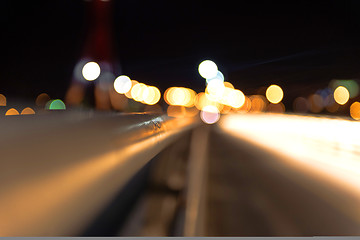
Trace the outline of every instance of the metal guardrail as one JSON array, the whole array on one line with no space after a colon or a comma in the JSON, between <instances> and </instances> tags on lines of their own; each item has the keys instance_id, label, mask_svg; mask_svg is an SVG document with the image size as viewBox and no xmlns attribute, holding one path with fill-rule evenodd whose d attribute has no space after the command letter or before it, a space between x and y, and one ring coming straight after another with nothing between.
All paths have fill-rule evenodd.
<instances>
[{"instance_id":1,"label":"metal guardrail","mask_svg":"<svg viewBox=\"0 0 360 240\"><path fill-rule=\"evenodd\" d=\"M77 235L83 230L131 177L159 152L178 137L183 132L197 125L199 119L193 118L172 118L164 116L141 114L110 114L71 112L60 112L42 116L10 116L0 120L0 236L50 236Z\"/></svg>"}]
</instances>

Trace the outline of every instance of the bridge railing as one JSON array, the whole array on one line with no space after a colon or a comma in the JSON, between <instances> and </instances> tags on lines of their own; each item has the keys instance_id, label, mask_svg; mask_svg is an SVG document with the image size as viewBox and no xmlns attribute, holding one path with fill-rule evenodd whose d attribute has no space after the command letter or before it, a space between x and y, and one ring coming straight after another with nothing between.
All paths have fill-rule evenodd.
<instances>
[{"instance_id":1,"label":"bridge railing","mask_svg":"<svg viewBox=\"0 0 360 240\"><path fill-rule=\"evenodd\" d=\"M151 159L169 144L173 142L183 133L191 129L199 123L198 118L175 118L159 115L141 114L87 113L69 111L45 115L23 116L10 116L0 120L0 236L47 236L76 235L82 232L101 210L127 182L134 175Z\"/></svg>"}]
</instances>

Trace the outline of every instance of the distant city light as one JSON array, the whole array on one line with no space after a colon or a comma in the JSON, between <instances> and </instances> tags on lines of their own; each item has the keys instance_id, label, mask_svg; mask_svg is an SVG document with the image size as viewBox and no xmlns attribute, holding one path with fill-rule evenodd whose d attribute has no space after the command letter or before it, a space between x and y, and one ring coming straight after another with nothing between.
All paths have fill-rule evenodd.
<instances>
[{"instance_id":1,"label":"distant city light","mask_svg":"<svg viewBox=\"0 0 360 240\"><path fill-rule=\"evenodd\" d=\"M191 89L182 87L171 87L166 90L164 94L164 99L168 105L191 107L194 106L194 102L196 97L196 92Z\"/></svg>"},{"instance_id":2,"label":"distant city light","mask_svg":"<svg viewBox=\"0 0 360 240\"><path fill-rule=\"evenodd\" d=\"M208 98L212 100L213 101L219 101L222 97L224 93L225 89L225 87L224 82L218 79L213 79L215 80L210 81L207 86L205 90L206 95L207 93Z\"/></svg>"},{"instance_id":3,"label":"distant city light","mask_svg":"<svg viewBox=\"0 0 360 240\"><path fill-rule=\"evenodd\" d=\"M120 94L124 94L130 90L132 86L131 80L128 76L124 75L120 75L122 76L117 77L114 82L114 87L115 91L119 93Z\"/></svg>"},{"instance_id":4,"label":"distant city light","mask_svg":"<svg viewBox=\"0 0 360 240\"><path fill-rule=\"evenodd\" d=\"M324 108L324 101L320 94L313 94L308 97L308 101L310 105L310 111L313 113L320 113Z\"/></svg>"},{"instance_id":5,"label":"distant city light","mask_svg":"<svg viewBox=\"0 0 360 240\"><path fill-rule=\"evenodd\" d=\"M349 92L350 98L353 98L359 95L359 84L354 80L335 80L335 79L331 81L329 85L332 89L336 89L337 87L342 86L346 88Z\"/></svg>"},{"instance_id":6,"label":"distant city light","mask_svg":"<svg viewBox=\"0 0 360 240\"><path fill-rule=\"evenodd\" d=\"M153 105L157 103L160 99L161 98L161 94L159 89L153 86L148 86L145 91L148 93L144 94L145 95L146 95L144 99L144 103L148 104L149 105Z\"/></svg>"},{"instance_id":7,"label":"distant city light","mask_svg":"<svg viewBox=\"0 0 360 240\"><path fill-rule=\"evenodd\" d=\"M198 69L199 73L203 78L208 79L214 78L217 74L218 72L218 68L216 64L212 61L210 60L206 60L202 62L199 65Z\"/></svg>"},{"instance_id":8,"label":"distant city light","mask_svg":"<svg viewBox=\"0 0 360 240\"><path fill-rule=\"evenodd\" d=\"M228 88L234 89L233 83L232 85L230 82L224 82L224 86Z\"/></svg>"},{"instance_id":9,"label":"distant city light","mask_svg":"<svg viewBox=\"0 0 360 240\"><path fill-rule=\"evenodd\" d=\"M245 102L245 96L242 91L238 90L232 90L230 94L229 93L227 100L228 98L228 105L234 108L239 108L243 106Z\"/></svg>"},{"instance_id":10,"label":"distant city light","mask_svg":"<svg viewBox=\"0 0 360 240\"><path fill-rule=\"evenodd\" d=\"M21 112L21 115L31 115L35 114L35 112L32 108L28 107L24 108Z\"/></svg>"},{"instance_id":11,"label":"distant city light","mask_svg":"<svg viewBox=\"0 0 360 240\"><path fill-rule=\"evenodd\" d=\"M217 122L220 118L220 113L217 107L210 105L208 106L206 106L201 110L200 115L201 118L203 122L204 122L207 124L213 124Z\"/></svg>"},{"instance_id":12,"label":"distant city light","mask_svg":"<svg viewBox=\"0 0 360 240\"><path fill-rule=\"evenodd\" d=\"M306 98L302 97L298 97L294 100L293 104L293 108L295 112L304 113L305 113L309 110L309 106L310 107L308 102Z\"/></svg>"},{"instance_id":13,"label":"distant city light","mask_svg":"<svg viewBox=\"0 0 360 240\"><path fill-rule=\"evenodd\" d=\"M0 106L6 106L7 102L6 104L6 97L2 94L0 94Z\"/></svg>"},{"instance_id":14,"label":"distant city light","mask_svg":"<svg viewBox=\"0 0 360 240\"><path fill-rule=\"evenodd\" d=\"M215 76L211 78L207 78L206 81L208 83L213 80L216 79L220 80L220 81L224 82L224 76L219 70Z\"/></svg>"},{"instance_id":15,"label":"distant city light","mask_svg":"<svg viewBox=\"0 0 360 240\"><path fill-rule=\"evenodd\" d=\"M65 104L62 100L58 99L54 99L56 100L51 100L45 105L48 105L48 109L51 110L64 110L66 109L66 105Z\"/></svg>"},{"instance_id":16,"label":"distant city light","mask_svg":"<svg viewBox=\"0 0 360 240\"><path fill-rule=\"evenodd\" d=\"M139 83L135 85L131 88L131 95L134 100L140 102L142 102L144 98L145 97L147 97L143 95L144 92L147 87L146 85L142 83Z\"/></svg>"},{"instance_id":17,"label":"distant city light","mask_svg":"<svg viewBox=\"0 0 360 240\"><path fill-rule=\"evenodd\" d=\"M269 102L276 104L280 102L283 98L283 91L280 86L276 85L272 85L268 87L266 91L266 98L267 98Z\"/></svg>"},{"instance_id":18,"label":"distant city light","mask_svg":"<svg viewBox=\"0 0 360 240\"><path fill-rule=\"evenodd\" d=\"M354 102L350 107L350 115L353 119L358 120L360 119L360 102Z\"/></svg>"},{"instance_id":19,"label":"distant city light","mask_svg":"<svg viewBox=\"0 0 360 240\"><path fill-rule=\"evenodd\" d=\"M100 66L95 62L87 62L82 69L82 73L84 78L89 81L92 81L98 78L100 74L101 70L100 71Z\"/></svg>"},{"instance_id":20,"label":"distant city light","mask_svg":"<svg viewBox=\"0 0 360 240\"><path fill-rule=\"evenodd\" d=\"M131 80L131 85L132 85L129 91L126 92L125 95L127 98L132 99L133 98L131 94L132 86L133 88L136 84L140 83L139 82L135 80Z\"/></svg>"},{"instance_id":21,"label":"distant city light","mask_svg":"<svg viewBox=\"0 0 360 240\"><path fill-rule=\"evenodd\" d=\"M44 93L42 93L38 95L35 101L36 105L40 107L44 107L49 100L51 99L48 94Z\"/></svg>"},{"instance_id":22,"label":"distant city light","mask_svg":"<svg viewBox=\"0 0 360 240\"><path fill-rule=\"evenodd\" d=\"M261 95L253 95L249 97L251 101L251 105L250 112L262 112L266 109L267 105L267 102L265 98Z\"/></svg>"},{"instance_id":23,"label":"distant city light","mask_svg":"<svg viewBox=\"0 0 360 240\"><path fill-rule=\"evenodd\" d=\"M11 108L4 114L8 116L11 115L19 115L19 113L15 108Z\"/></svg>"},{"instance_id":24,"label":"distant city light","mask_svg":"<svg viewBox=\"0 0 360 240\"><path fill-rule=\"evenodd\" d=\"M342 86L340 86L336 88L334 92L334 99L338 104L343 105L347 103L349 99L350 95L348 89Z\"/></svg>"}]
</instances>

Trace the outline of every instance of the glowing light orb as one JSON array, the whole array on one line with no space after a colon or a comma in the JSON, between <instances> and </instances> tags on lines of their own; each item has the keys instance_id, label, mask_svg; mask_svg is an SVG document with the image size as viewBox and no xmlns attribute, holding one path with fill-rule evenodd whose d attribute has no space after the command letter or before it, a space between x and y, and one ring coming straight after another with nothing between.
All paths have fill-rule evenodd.
<instances>
[{"instance_id":1,"label":"glowing light orb","mask_svg":"<svg viewBox=\"0 0 360 240\"><path fill-rule=\"evenodd\" d=\"M207 124L213 124L217 122L220 118L220 113L217 107L210 105L208 105L203 108L200 113L200 116L203 122Z\"/></svg>"},{"instance_id":2,"label":"glowing light orb","mask_svg":"<svg viewBox=\"0 0 360 240\"><path fill-rule=\"evenodd\" d=\"M245 102L245 96L242 91L238 90L232 90L228 97L228 103L231 107L235 108L239 108L243 106Z\"/></svg>"},{"instance_id":3,"label":"glowing light orb","mask_svg":"<svg viewBox=\"0 0 360 240\"><path fill-rule=\"evenodd\" d=\"M213 79L215 80L210 81L205 90L205 92L208 96L208 98L214 101L217 101L221 99L224 93L225 89L225 87L224 82L218 79Z\"/></svg>"},{"instance_id":4,"label":"glowing light orb","mask_svg":"<svg viewBox=\"0 0 360 240\"><path fill-rule=\"evenodd\" d=\"M0 106L6 106L6 97L2 94L0 94Z\"/></svg>"},{"instance_id":5,"label":"glowing light orb","mask_svg":"<svg viewBox=\"0 0 360 240\"><path fill-rule=\"evenodd\" d=\"M153 86L148 86L144 92L145 98L144 97L144 102L149 105L153 105L157 103L160 99L161 98L161 94L159 89Z\"/></svg>"},{"instance_id":6,"label":"glowing light orb","mask_svg":"<svg viewBox=\"0 0 360 240\"><path fill-rule=\"evenodd\" d=\"M270 103L276 104L280 102L283 98L283 91L280 86L276 85L272 85L268 87L266 91L266 97Z\"/></svg>"},{"instance_id":7,"label":"glowing light orb","mask_svg":"<svg viewBox=\"0 0 360 240\"><path fill-rule=\"evenodd\" d=\"M144 96L146 99L146 94L145 96L144 92L147 87L146 85L142 83L139 83L135 85L131 88L131 94L132 98L136 101L141 102L144 100Z\"/></svg>"},{"instance_id":8,"label":"glowing light orb","mask_svg":"<svg viewBox=\"0 0 360 240\"><path fill-rule=\"evenodd\" d=\"M21 115L31 115L35 114L35 112L32 108L28 107L24 108L21 112Z\"/></svg>"},{"instance_id":9,"label":"glowing light orb","mask_svg":"<svg viewBox=\"0 0 360 240\"><path fill-rule=\"evenodd\" d=\"M87 62L82 69L82 73L84 78L89 81L92 81L98 78L100 74L101 70L100 71L100 66L95 62Z\"/></svg>"},{"instance_id":10,"label":"glowing light orb","mask_svg":"<svg viewBox=\"0 0 360 240\"><path fill-rule=\"evenodd\" d=\"M216 77L208 78L206 80L207 84L208 83L213 80L216 79L220 80L220 81L224 82L224 76L219 70L216 75L214 76Z\"/></svg>"},{"instance_id":11,"label":"glowing light orb","mask_svg":"<svg viewBox=\"0 0 360 240\"><path fill-rule=\"evenodd\" d=\"M65 104L62 100L58 99L54 99L56 100L52 100L51 99L50 104L46 104L48 105L48 109L51 110L64 110L66 109L66 105Z\"/></svg>"},{"instance_id":12,"label":"glowing light orb","mask_svg":"<svg viewBox=\"0 0 360 240\"><path fill-rule=\"evenodd\" d=\"M350 115L353 119L358 120L360 119L360 102L354 102L350 107Z\"/></svg>"},{"instance_id":13,"label":"glowing light orb","mask_svg":"<svg viewBox=\"0 0 360 240\"><path fill-rule=\"evenodd\" d=\"M340 86L336 88L334 92L334 98L337 103L341 105L343 105L347 103L349 99L350 95L348 89L342 86Z\"/></svg>"},{"instance_id":14,"label":"glowing light orb","mask_svg":"<svg viewBox=\"0 0 360 240\"><path fill-rule=\"evenodd\" d=\"M122 75L118 77L117 77L114 82L114 87L115 91L119 93L120 94L124 94L128 92L131 89L132 85L131 79L127 76L126 75Z\"/></svg>"},{"instance_id":15,"label":"glowing light orb","mask_svg":"<svg viewBox=\"0 0 360 240\"><path fill-rule=\"evenodd\" d=\"M214 78L217 74L218 72L218 68L216 64L212 61L210 60L206 60L202 62L199 65L198 69L199 73L203 78L208 79Z\"/></svg>"},{"instance_id":16,"label":"glowing light orb","mask_svg":"<svg viewBox=\"0 0 360 240\"><path fill-rule=\"evenodd\" d=\"M14 108L12 108L8 110L8 111L4 114L8 116L11 115L19 115L19 112Z\"/></svg>"}]
</instances>

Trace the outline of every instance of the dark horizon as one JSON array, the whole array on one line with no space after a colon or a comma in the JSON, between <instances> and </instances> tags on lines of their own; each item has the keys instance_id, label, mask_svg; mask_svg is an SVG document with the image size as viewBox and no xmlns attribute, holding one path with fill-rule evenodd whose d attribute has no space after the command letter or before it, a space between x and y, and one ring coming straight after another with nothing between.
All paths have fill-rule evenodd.
<instances>
[{"instance_id":1,"label":"dark horizon","mask_svg":"<svg viewBox=\"0 0 360 240\"><path fill-rule=\"evenodd\" d=\"M152 2L128 0L130 1L112 1L113 19L114 55L119 61L122 73L139 81L159 87L162 93L170 86L182 86L191 88L198 92L204 89L204 81L197 72L198 65L202 60L209 59L213 60L224 74L225 78L246 94L254 94L260 88L273 83L281 85L288 97L284 102L299 96L311 94L320 88L325 88L331 79L358 79L360 75L357 64L360 60L360 21L356 17L360 4L356 1L311 1L289 2L247 1L236 3L221 1L216 4L203 1ZM0 24L3 29L2 47L3 57L0 69L1 93L15 98L34 99L39 93L46 92L54 98L63 98L70 83L74 66L81 56L88 26L86 8L87 1L54 1L38 3L26 2L19 4L9 1L4 1Z\"/></svg>"}]
</instances>

